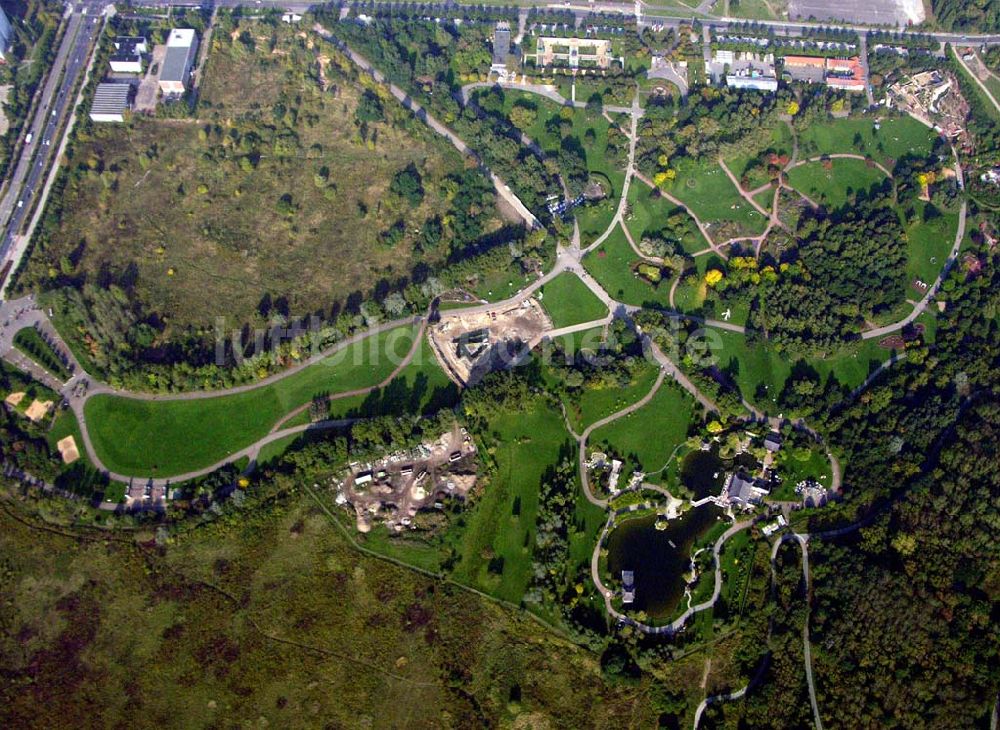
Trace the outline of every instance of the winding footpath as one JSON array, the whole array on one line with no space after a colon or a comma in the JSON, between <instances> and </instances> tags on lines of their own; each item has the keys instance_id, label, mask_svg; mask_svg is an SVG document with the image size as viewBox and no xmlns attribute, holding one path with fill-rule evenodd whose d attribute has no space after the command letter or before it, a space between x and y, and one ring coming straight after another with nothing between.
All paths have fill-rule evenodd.
<instances>
[{"instance_id":1,"label":"winding footpath","mask_svg":"<svg viewBox=\"0 0 1000 730\"><path fill-rule=\"evenodd\" d=\"M94 466L114 480L128 483L138 480L154 485L174 484L200 476L243 457L254 459L262 447L287 436L313 429L332 428L344 422L332 421L281 428L309 405L301 403L272 426L271 433L211 466L168 477L121 474L108 469L95 451L85 413L86 400L100 394L149 401L194 400L222 397L265 387L336 355L348 347L380 333L409 325L419 325L418 344L427 324L420 315L382 323L356 333L291 368L255 382L219 390L164 394L126 391L92 379L79 365L46 318L30 298L0 302L0 319L10 322L0 334L0 356L32 373L64 396L78 419L84 449ZM518 305L555 277L567 272L577 275L608 309L608 315L598 320L549 331L542 336L550 338L608 324L618 316L630 322L638 307L624 305L611 297L581 265L585 255L601 246L622 222L633 178L654 187L635 167L639 120L644 113L637 94L630 108L619 110L630 115L629 148L624 180L615 214L606 230L586 247L580 247L579 228L575 226L572 246L558 249L556 262L550 271L506 300L449 310L448 315L484 313ZM16 330L34 325L46 332L71 361L76 374L63 384L16 351L11 344ZM315 30L343 50L354 63L380 83L385 84L394 98L439 134L445 136L460 152L478 160L473 150L451 130L436 120L404 91L391 83L365 59L317 24ZM647 348L661 369L654 388L644 399L593 425L580 438L581 460L587 437L596 429L646 405L669 374L709 412L718 409L657 346L645 337ZM958 233L950 260L935 283L906 319L862 334L865 339L883 336L911 322L924 311L953 263L964 234L966 207L963 202ZM498 195L509 203L529 226L537 225L537 220L501 180L490 173ZM723 247L737 241L754 239L736 238L718 245L698 218L680 201L665 193L666 198L689 213L709 244L711 251L726 259ZM693 320L708 326L744 333L742 326L663 309L662 315ZM389 378L370 386L335 394L330 398L342 398L365 394L383 386L407 364L418 346L414 344L406 358ZM835 483L839 484L839 466L830 454ZM601 504L586 485L585 491L592 502ZM956 154L956 169L960 186L964 186ZM737 184L740 194L752 202L752 197ZM629 244L636 250L635 243L628 234ZM771 225L776 224L772 209Z\"/></svg>"},{"instance_id":2,"label":"winding footpath","mask_svg":"<svg viewBox=\"0 0 1000 730\"><path fill-rule=\"evenodd\" d=\"M924 312L943 284L944 280L956 263L961 246L964 240L967 223L968 202L963 199L959 212L959 221L953 245L949 253L948 258L935 280L909 314L901 320L891 324L866 331L862 333L861 338L865 340L884 337L912 323ZM953 146L952 151L955 158L955 170L956 178L960 190L964 191L965 186L962 168L957 153Z\"/></svg>"}]
</instances>

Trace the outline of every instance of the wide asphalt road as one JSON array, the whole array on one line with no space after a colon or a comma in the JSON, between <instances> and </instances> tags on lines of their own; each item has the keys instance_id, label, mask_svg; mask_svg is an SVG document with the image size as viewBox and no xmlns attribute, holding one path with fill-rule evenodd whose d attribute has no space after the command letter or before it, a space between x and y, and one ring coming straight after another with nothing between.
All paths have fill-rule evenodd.
<instances>
[{"instance_id":1,"label":"wide asphalt road","mask_svg":"<svg viewBox=\"0 0 1000 730\"><path fill-rule=\"evenodd\" d=\"M57 133L73 111L72 92L88 65L91 46L101 27L101 4L92 0L73 6L62 41L34 117L28 127L33 140L23 146L5 202L11 213L4 229L0 253L0 268L15 252L15 239L30 209L36 193L44 183L44 175L58 148Z\"/></svg>"}]
</instances>

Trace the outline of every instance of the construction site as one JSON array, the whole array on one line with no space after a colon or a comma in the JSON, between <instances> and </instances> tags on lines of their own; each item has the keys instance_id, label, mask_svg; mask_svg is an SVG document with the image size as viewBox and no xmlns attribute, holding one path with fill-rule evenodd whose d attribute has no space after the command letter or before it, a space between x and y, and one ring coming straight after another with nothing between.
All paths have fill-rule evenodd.
<instances>
[{"instance_id":1,"label":"construction site","mask_svg":"<svg viewBox=\"0 0 1000 730\"><path fill-rule=\"evenodd\" d=\"M888 89L887 104L914 116L935 129L964 149L969 149L970 142L965 121L969 112L969 105L961 93L956 79L949 73L933 70L916 74L891 85Z\"/></svg>"},{"instance_id":2,"label":"construction site","mask_svg":"<svg viewBox=\"0 0 1000 730\"><path fill-rule=\"evenodd\" d=\"M358 532L367 533L377 523L383 523L394 532L417 528L413 520L421 510L442 510L449 499L464 500L476 482L476 447L465 428L456 426L431 443L422 443L411 449L394 452L372 462L352 462L344 479L336 483L336 504L354 509Z\"/></svg>"},{"instance_id":3,"label":"construction site","mask_svg":"<svg viewBox=\"0 0 1000 730\"><path fill-rule=\"evenodd\" d=\"M539 303L533 297L505 308L449 315L446 311L438 323L429 330L429 337L434 353L442 367L452 380L463 387L477 382L488 372L513 366L521 360L532 344L536 343L543 333L552 327L551 322Z\"/></svg>"}]
</instances>

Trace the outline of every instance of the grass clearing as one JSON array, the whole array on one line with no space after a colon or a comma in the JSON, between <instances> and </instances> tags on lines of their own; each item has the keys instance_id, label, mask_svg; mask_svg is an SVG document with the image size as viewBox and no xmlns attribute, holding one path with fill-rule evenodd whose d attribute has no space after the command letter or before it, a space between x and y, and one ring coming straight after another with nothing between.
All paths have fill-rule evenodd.
<instances>
[{"instance_id":1,"label":"grass clearing","mask_svg":"<svg viewBox=\"0 0 1000 730\"><path fill-rule=\"evenodd\" d=\"M835 210L844 206L852 195L866 193L886 180L885 175L877 167L869 167L863 160L849 159L831 159L828 164L832 167L826 169L824 162L812 162L792 168L788 173L788 180L790 186L831 210Z\"/></svg>"},{"instance_id":2,"label":"grass clearing","mask_svg":"<svg viewBox=\"0 0 1000 730\"><path fill-rule=\"evenodd\" d=\"M807 479L812 479L826 487L830 487L832 476L831 466L824 449L818 445L813 445L809 448L800 450L796 448L783 448L777 455L775 464L782 477L782 483L778 489L773 491L769 498L776 500L786 501L799 499L794 490L796 484Z\"/></svg>"},{"instance_id":3,"label":"grass clearing","mask_svg":"<svg viewBox=\"0 0 1000 730\"><path fill-rule=\"evenodd\" d=\"M918 214L906 227L908 239L907 286L908 296L922 296L924 292L914 289L911 285L916 278L929 284L936 279L945 263L955 240L958 224L958 212L944 212L927 219L926 214L930 208L924 201L916 201L918 208Z\"/></svg>"},{"instance_id":4,"label":"grass clearing","mask_svg":"<svg viewBox=\"0 0 1000 730\"><path fill-rule=\"evenodd\" d=\"M592 433L588 445L595 448L606 442L618 453L625 457L626 463L622 473L627 474L632 470L653 471L661 469L667 462L678 446L685 441L694 410L694 404L689 395L666 379L653 398L642 408L599 429Z\"/></svg>"},{"instance_id":5,"label":"grass clearing","mask_svg":"<svg viewBox=\"0 0 1000 730\"><path fill-rule=\"evenodd\" d=\"M556 329L601 319L608 315L608 309L577 275L570 272L564 272L545 284L540 293L543 307L552 319L553 325Z\"/></svg>"},{"instance_id":6,"label":"grass clearing","mask_svg":"<svg viewBox=\"0 0 1000 730\"><path fill-rule=\"evenodd\" d=\"M744 334L720 330L712 330L720 349L714 351L720 369L732 377L746 398L768 412L776 408L776 399L792 372L792 363L765 343L747 344ZM865 340L844 346L841 350L824 358L812 358L805 360L805 364L815 369L825 384L832 375L845 387L854 388L862 384L873 370L890 358L892 353L871 340Z\"/></svg>"},{"instance_id":7,"label":"grass clearing","mask_svg":"<svg viewBox=\"0 0 1000 730\"><path fill-rule=\"evenodd\" d=\"M265 386L229 395L205 398L157 400L143 400L100 394L87 400L85 414L96 453L108 469L123 474L147 476L172 476L212 465L266 435L279 418L317 396L365 387L379 382L389 375L410 349L415 329L403 327L364 339L315 364Z\"/></svg>"},{"instance_id":8,"label":"grass clearing","mask_svg":"<svg viewBox=\"0 0 1000 730\"><path fill-rule=\"evenodd\" d=\"M384 415L421 415L435 413L440 410L453 407L457 403L459 396L458 386L449 379L440 365L426 336L424 336L412 359L402 371L388 384L367 394L331 401L327 417L333 419L348 417L362 417L366 418Z\"/></svg>"},{"instance_id":9,"label":"grass clearing","mask_svg":"<svg viewBox=\"0 0 1000 730\"><path fill-rule=\"evenodd\" d=\"M629 244L621 227L617 225L614 230L599 248L591 252L583 259L584 267L613 298L624 303L639 306L651 305L656 306L666 306L669 301L669 281L663 279L656 288L637 274L632 268L641 261Z\"/></svg>"},{"instance_id":10,"label":"grass clearing","mask_svg":"<svg viewBox=\"0 0 1000 730\"><path fill-rule=\"evenodd\" d=\"M580 434L587 426L624 408L637 401L647 394L655 381L658 373L657 368L651 363L644 361L644 366L636 371L632 380L627 386L592 389L583 389L575 397L564 399L568 418L575 431Z\"/></svg>"},{"instance_id":11,"label":"grass clearing","mask_svg":"<svg viewBox=\"0 0 1000 730\"><path fill-rule=\"evenodd\" d=\"M708 247L708 244L686 212L659 194L658 190L649 188L637 178L630 187L628 198L629 212L624 222L632 236L633 240L639 243L646 232L659 230L663 228L668 217L678 213L691 220L690 230L681 240L681 246L686 253L693 254Z\"/></svg>"},{"instance_id":12,"label":"grass clearing","mask_svg":"<svg viewBox=\"0 0 1000 730\"><path fill-rule=\"evenodd\" d=\"M490 430L495 436L495 445L489 446L496 463L496 469L478 500L469 512L465 531L458 546L459 561L453 573L454 578L505 600L519 602L530 582L540 484L545 471L563 455L572 456L574 448L558 411L539 398L527 412L502 415L490 423ZM500 572L490 571L490 564L500 567Z\"/></svg>"},{"instance_id":13,"label":"grass clearing","mask_svg":"<svg viewBox=\"0 0 1000 730\"><path fill-rule=\"evenodd\" d=\"M848 118L810 124L806 129L799 132L800 159L827 154L843 153L869 155L884 165L891 171L895 161L909 154L924 158L930 155L937 135L934 131L915 120L907 116L882 120L879 130L875 130L872 118Z\"/></svg>"},{"instance_id":14,"label":"grass clearing","mask_svg":"<svg viewBox=\"0 0 1000 730\"><path fill-rule=\"evenodd\" d=\"M554 339L563 347L567 354L571 355L582 349L596 350L605 339L605 328L601 326L590 329L560 336Z\"/></svg>"},{"instance_id":15,"label":"grass clearing","mask_svg":"<svg viewBox=\"0 0 1000 730\"><path fill-rule=\"evenodd\" d=\"M465 166L460 153L390 98L380 103L385 121L360 124L355 117L364 89L330 62L319 62L334 51L313 33L306 41L297 37L298 28L240 19L237 27L249 39L266 32L266 41L247 43L216 32L202 82L197 120L136 117L125 125L82 125L71 151L61 211L50 213L22 280L28 286L52 287L51 270L60 272L56 285L85 279L115 282L167 324L166 336L211 327L219 316L231 327L266 321L264 297L275 303L274 310L301 314L326 310L353 294L367 295L384 276L387 282L408 276L419 261L437 267L448 254L450 231L446 226L439 246L418 248L426 221L451 214L450 195ZM423 193L417 203L389 190L395 175L412 164L418 172ZM491 207L484 205L482 222L489 231L501 225Z\"/></svg>"},{"instance_id":16,"label":"grass clearing","mask_svg":"<svg viewBox=\"0 0 1000 730\"><path fill-rule=\"evenodd\" d=\"M667 191L684 203L707 226L722 228L733 235L752 235L762 233L766 226L767 220L741 197L739 192L719 165L715 162L706 161L687 165L680 165L675 180Z\"/></svg>"}]
</instances>

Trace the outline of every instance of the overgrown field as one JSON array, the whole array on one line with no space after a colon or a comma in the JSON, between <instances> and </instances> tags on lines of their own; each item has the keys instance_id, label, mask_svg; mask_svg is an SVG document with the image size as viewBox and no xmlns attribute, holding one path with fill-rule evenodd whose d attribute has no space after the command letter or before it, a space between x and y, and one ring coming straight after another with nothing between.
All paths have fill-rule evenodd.
<instances>
[{"instance_id":1,"label":"overgrown field","mask_svg":"<svg viewBox=\"0 0 1000 730\"><path fill-rule=\"evenodd\" d=\"M574 726L613 725L623 715L652 727L657 716L648 699L650 680L612 685L602 678L597 655L575 647L527 618L467 591L356 552L310 498L301 494L271 505L259 505L178 535L157 549L152 531L107 534L46 527L8 505L0 514L0 550L5 557L5 578L0 586L8 629L0 639L3 673L0 716L9 727L86 726L98 715L109 724L133 722L138 712L144 723L171 726L254 724L275 726L323 723L341 726L466 727L524 722ZM684 663L687 687L696 692L700 657Z\"/></svg>"},{"instance_id":2,"label":"overgrown field","mask_svg":"<svg viewBox=\"0 0 1000 730\"><path fill-rule=\"evenodd\" d=\"M70 155L68 178L59 209L50 208L44 232L23 280L29 287L78 286L84 282L117 283L165 324L167 338L187 328L206 331L222 316L230 328L270 319L354 307L373 293L379 301L417 278L413 267L442 264L457 247L498 228L493 191L479 173L468 169L457 151L355 70L348 60L318 36L282 24L219 19L206 68L195 118L167 119L139 118L122 125L84 125Z\"/></svg>"}]
</instances>

